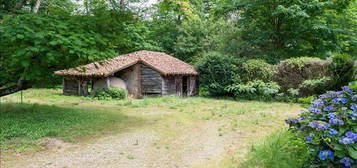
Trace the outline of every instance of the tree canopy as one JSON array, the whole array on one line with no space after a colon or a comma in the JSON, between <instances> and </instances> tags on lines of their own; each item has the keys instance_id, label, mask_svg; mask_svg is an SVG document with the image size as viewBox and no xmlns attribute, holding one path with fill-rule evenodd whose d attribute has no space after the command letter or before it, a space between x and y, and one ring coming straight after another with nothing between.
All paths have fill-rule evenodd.
<instances>
[{"instance_id":1,"label":"tree canopy","mask_svg":"<svg viewBox=\"0 0 357 168\"><path fill-rule=\"evenodd\" d=\"M258 0L160 0L150 6L146 6L146 0L84 0L80 1L64 0L0 0L0 96L33 86L48 87L60 84L60 79L53 75L53 71L76 66L130 52L143 49L165 52L189 63L193 64L213 52L240 58L260 58L272 63L286 58L309 56L324 58L331 56L337 53L357 56L357 0L268 0L264 1Z\"/></svg>"}]
</instances>

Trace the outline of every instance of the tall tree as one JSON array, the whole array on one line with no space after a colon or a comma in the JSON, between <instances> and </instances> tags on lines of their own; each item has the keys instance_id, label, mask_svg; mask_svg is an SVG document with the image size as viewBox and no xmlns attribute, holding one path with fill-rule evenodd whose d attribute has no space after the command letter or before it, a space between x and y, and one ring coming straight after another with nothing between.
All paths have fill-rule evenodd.
<instances>
[{"instance_id":1,"label":"tall tree","mask_svg":"<svg viewBox=\"0 0 357 168\"><path fill-rule=\"evenodd\" d=\"M228 0L222 10L226 17L230 16L231 20L235 21L236 25L238 29L236 34L230 38L236 40L235 49L230 52L240 55L253 57L258 56L267 58L271 61L276 61L280 59L299 56L314 56L323 57L328 56L329 53L338 51L341 42L338 37L343 27L335 27L329 18L331 12L336 14L344 12L354 0L321 0L317 1L305 0L289 0L285 1L277 0L241 0L237 1L233 0Z\"/></svg>"},{"instance_id":2,"label":"tall tree","mask_svg":"<svg viewBox=\"0 0 357 168\"><path fill-rule=\"evenodd\" d=\"M53 73L55 70L67 68L114 56L118 54L151 47L151 44L145 42L145 35L147 30L134 14L127 10L115 10L111 9L101 0L94 0L88 3L88 13L84 14L75 12L73 6L69 5L69 9L63 9L63 6L58 5L61 1L53 1L49 4L47 0L42 0L41 7L35 14L29 11L19 14L6 14L0 24L0 39L1 43L0 48L0 96L6 95L29 87L40 86L52 86L60 83L58 79Z\"/></svg>"}]
</instances>

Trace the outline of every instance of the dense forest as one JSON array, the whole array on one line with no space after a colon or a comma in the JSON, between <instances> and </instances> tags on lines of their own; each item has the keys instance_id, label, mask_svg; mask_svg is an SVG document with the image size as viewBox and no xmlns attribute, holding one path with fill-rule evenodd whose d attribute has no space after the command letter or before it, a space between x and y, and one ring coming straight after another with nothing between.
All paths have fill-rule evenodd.
<instances>
[{"instance_id":1,"label":"dense forest","mask_svg":"<svg viewBox=\"0 0 357 168\"><path fill-rule=\"evenodd\" d=\"M60 84L61 80L52 73L56 70L72 67L138 50L146 50L161 51L193 64L197 64L202 60L211 58L220 59L220 56L248 59L257 58L270 63L276 63L285 59L300 57L316 57L325 59L337 54L342 54L357 57L357 0L351 0L211 0L161 0L150 4L144 0L84 0L80 1L68 0L0 0L0 96L31 87L50 87Z\"/></svg>"}]
</instances>

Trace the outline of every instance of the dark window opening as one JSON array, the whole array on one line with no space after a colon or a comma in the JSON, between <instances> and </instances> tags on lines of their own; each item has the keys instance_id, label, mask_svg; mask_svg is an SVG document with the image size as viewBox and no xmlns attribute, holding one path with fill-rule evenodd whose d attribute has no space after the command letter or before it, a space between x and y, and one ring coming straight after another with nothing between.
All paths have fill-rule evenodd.
<instances>
[{"instance_id":1,"label":"dark window opening","mask_svg":"<svg viewBox=\"0 0 357 168\"><path fill-rule=\"evenodd\" d=\"M187 96L188 88L188 77L187 76L183 76L182 81L182 92L183 96Z\"/></svg>"}]
</instances>

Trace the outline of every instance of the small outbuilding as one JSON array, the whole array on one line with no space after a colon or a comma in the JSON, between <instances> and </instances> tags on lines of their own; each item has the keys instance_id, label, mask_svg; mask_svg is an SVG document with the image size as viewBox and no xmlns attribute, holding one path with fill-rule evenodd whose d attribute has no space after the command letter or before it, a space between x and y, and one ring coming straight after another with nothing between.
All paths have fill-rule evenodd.
<instances>
[{"instance_id":1,"label":"small outbuilding","mask_svg":"<svg viewBox=\"0 0 357 168\"><path fill-rule=\"evenodd\" d=\"M143 50L119 56L114 58L91 63L86 65L64 70L57 71L54 73L63 77L63 93L66 95L74 95L85 96L89 95L89 87L92 90L111 87L122 88L128 91L129 96L136 98L147 95L183 95L192 96L198 94L198 74L192 66L176 58L164 53Z\"/></svg>"}]
</instances>

